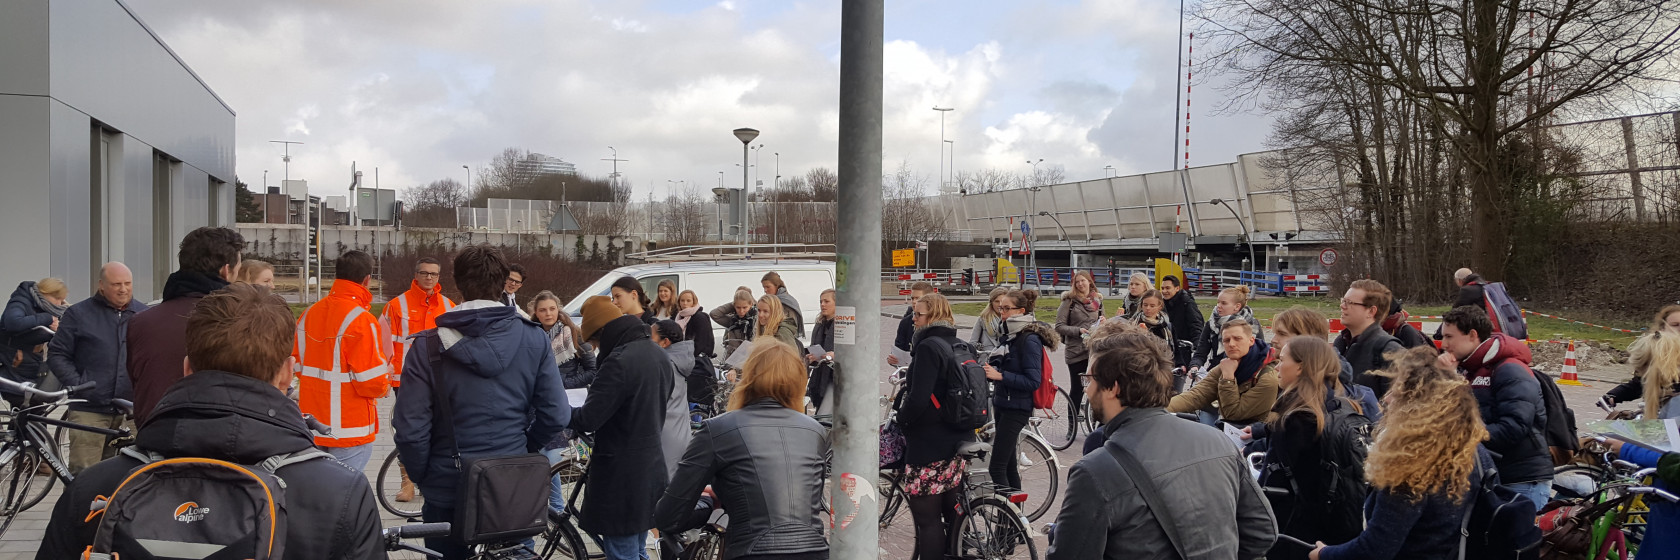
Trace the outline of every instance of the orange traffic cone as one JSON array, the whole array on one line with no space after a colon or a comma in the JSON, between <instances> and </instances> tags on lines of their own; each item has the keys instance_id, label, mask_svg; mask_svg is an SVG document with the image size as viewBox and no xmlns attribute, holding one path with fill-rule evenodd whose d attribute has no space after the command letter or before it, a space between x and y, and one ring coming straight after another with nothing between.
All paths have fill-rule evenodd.
<instances>
[{"instance_id":1,"label":"orange traffic cone","mask_svg":"<svg viewBox=\"0 0 1680 560\"><path fill-rule=\"evenodd\" d=\"M1560 378L1556 383L1580 386L1586 385L1578 379L1577 359L1575 352L1575 345L1573 339L1568 343Z\"/></svg>"}]
</instances>

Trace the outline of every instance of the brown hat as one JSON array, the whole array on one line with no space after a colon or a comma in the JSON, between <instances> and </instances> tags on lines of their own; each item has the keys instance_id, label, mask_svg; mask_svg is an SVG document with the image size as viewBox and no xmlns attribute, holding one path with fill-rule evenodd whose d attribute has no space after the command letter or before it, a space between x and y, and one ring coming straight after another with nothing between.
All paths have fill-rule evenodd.
<instances>
[{"instance_id":1,"label":"brown hat","mask_svg":"<svg viewBox=\"0 0 1680 560\"><path fill-rule=\"evenodd\" d=\"M591 296L586 300L581 309L582 318L581 331L582 339L591 340L599 330L611 321L625 315L623 311L616 306L608 296Z\"/></svg>"}]
</instances>

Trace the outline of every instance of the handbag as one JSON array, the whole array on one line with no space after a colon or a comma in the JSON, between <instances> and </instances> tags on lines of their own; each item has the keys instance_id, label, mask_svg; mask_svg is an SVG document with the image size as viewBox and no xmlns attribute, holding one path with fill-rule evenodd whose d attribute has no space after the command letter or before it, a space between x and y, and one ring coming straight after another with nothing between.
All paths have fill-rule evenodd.
<instances>
[{"instance_id":1,"label":"handbag","mask_svg":"<svg viewBox=\"0 0 1680 560\"><path fill-rule=\"evenodd\" d=\"M902 465L906 443L906 439L896 420L890 420L880 428L880 441L879 468L884 470L898 467Z\"/></svg>"},{"instance_id":2,"label":"handbag","mask_svg":"<svg viewBox=\"0 0 1680 560\"><path fill-rule=\"evenodd\" d=\"M472 545L523 539L541 534L546 528L550 482L548 459L539 453L462 458L453 431L453 408L449 398L448 377L442 368L441 341L433 330L428 341L429 357L434 383L432 394L433 407L438 416L433 428L435 445L454 450L452 455L460 474L452 527L452 534L464 544Z\"/></svg>"},{"instance_id":3,"label":"handbag","mask_svg":"<svg viewBox=\"0 0 1680 560\"><path fill-rule=\"evenodd\" d=\"M1178 558L1188 558L1182 545L1182 539L1178 533L1176 521L1171 515L1151 478L1138 461L1130 452L1111 439L1104 446L1105 450L1115 459L1130 478L1144 500L1146 506L1154 515L1166 535Z\"/></svg>"}]
</instances>

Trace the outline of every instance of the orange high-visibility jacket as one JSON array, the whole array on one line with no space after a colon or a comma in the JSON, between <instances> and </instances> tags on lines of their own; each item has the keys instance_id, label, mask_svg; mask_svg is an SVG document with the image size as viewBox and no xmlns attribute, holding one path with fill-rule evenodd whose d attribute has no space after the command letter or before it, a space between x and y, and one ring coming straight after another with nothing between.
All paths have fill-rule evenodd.
<instances>
[{"instance_id":1,"label":"orange high-visibility jacket","mask_svg":"<svg viewBox=\"0 0 1680 560\"><path fill-rule=\"evenodd\" d=\"M384 333L370 310L371 295L365 287L355 282L336 279L328 296L305 311L298 322L294 356L298 362L299 408L330 428L332 435L315 434L315 444L327 447L352 447L373 442L378 431L377 400L389 391L389 369L381 343Z\"/></svg>"},{"instance_id":2,"label":"orange high-visibility jacket","mask_svg":"<svg viewBox=\"0 0 1680 560\"><path fill-rule=\"evenodd\" d=\"M437 317L453 308L455 304L441 293L441 284L434 286L433 292L427 293L420 288L417 282L413 282L410 289L387 303L380 319L381 327L386 334L384 348L385 356L391 367L389 378L391 387L400 387L403 360L409 345L409 340L414 334L424 330L436 328Z\"/></svg>"}]
</instances>

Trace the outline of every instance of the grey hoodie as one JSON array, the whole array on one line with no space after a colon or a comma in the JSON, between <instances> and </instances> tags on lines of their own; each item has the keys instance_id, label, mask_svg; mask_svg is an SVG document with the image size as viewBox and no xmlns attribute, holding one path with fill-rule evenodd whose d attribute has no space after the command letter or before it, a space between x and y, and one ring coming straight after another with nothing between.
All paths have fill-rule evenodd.
<instances>
[{"instance_id":1,"label":"grey hoodie","mask_svg":"<svg viewBox=\"0 0 1680 560\"><path fill-rule=\"evenodd\" d=\"M686 375L693 371L696 365L693 340L687 340L675 343L664 349L667 355L675 365L675 376L671 393L667 396L665 419L661 432L661 444L668 476L674 476L677 465L685 451L691 438L692 430L688 405Z\"/></svg>"}]
</instances>

